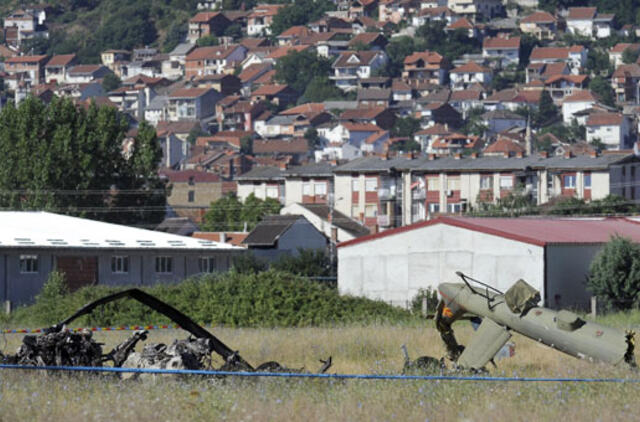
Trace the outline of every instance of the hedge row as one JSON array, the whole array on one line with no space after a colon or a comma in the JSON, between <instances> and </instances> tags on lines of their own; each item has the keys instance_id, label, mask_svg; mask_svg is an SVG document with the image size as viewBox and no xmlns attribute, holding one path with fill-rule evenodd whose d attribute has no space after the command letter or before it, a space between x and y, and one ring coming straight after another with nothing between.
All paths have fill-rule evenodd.
<instances>
[{"instance_id":1,"label":"hedge row","mask_svg":"<svg viewBox=\"0 0 640 422\"><path fill-rule=\"evenodd\" d=\"M240 274L235 272L192 278L176 285L157 285L144 290L177 308L199 323L249 327L289 327L360 323L390 323L414 321L418 319L409 312L379 301L339 295L337 291L305 278L285 272L271 270L255 274ZM64 280L58 275L53 275L47 283L33 305L16 310L7 322L14 326L28 326L35 327L51 325L63 319L85 304L106 295L122 289L102 286L87 287L68 295L64 290ZM170 322L167 318L130 299L125 299L102 306L89 315L74 322L73 326L107 326L123 324L149 324Z\"/></svg>"}]
</instances>

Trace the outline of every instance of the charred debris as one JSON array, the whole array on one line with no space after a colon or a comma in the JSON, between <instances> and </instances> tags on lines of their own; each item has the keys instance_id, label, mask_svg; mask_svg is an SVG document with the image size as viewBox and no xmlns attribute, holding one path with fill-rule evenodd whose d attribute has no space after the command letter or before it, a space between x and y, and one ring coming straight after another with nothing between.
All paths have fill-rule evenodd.
<instances>
[{"instance_id":1,"label":"charred debris","mask_svg":"<svg viewBox=\"0 0 640 422\"><path fill-rule=\"evenodd\" d=\"M196 323L190 318L170 305L138 289L130 289L101 298L88 304L66 319L47 329L41 335L26 335L16 354L6 356L0 353L0 363L7 364L42 366L76 366L99 367L109 363L114 367L167 369L216 369L220 371L243 372L304 372L305 370L286 367L275 361L266 362L254 367L243 358L238 352L233 350L204 328ZM154 343L146 344L140 352L135 352L135 348L138 343L146 340L148 332L144 330L137 331L131 336L108 353L103 353L102 345L94 339L91 331L85 330L76 333L65 328L74 320L93 311L99 306L123 298L131 298L168 317L182 328L191 334L187 339L177 340L170 344ZM211 358L213 352L217 353L225 361L221 367L213 368ZM331 366L332 362L330 357L325 361L320 361L322 365L318 372L325 373Z\"/></svg>"}]
</instances>

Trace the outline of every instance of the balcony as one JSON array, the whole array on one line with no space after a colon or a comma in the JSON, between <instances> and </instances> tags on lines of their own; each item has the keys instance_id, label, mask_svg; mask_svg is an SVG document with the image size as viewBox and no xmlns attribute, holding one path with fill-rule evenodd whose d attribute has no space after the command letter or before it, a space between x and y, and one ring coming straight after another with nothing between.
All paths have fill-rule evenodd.
<instances>
[{"instance_id":1,"label":"balcony","mask_svg":"<svg viewBox=\"0 0 640 422\"><path fill-rule=\"evenodd\" d=\"M422 189L414 189L412 192L412 199L415 200L425 200L426 198L426 190Z\"/></svg>"},{"instance_id":2,"label":"balcony","mask_svg":"<svg viewBox=\"0 0 640 422\"><path fill-rule=\"evenodd\" d=\"M396 197L396 191L395 187L383 187L378 190L378 198L381 200L394 200Z\"/></svg>"}]
</instances>

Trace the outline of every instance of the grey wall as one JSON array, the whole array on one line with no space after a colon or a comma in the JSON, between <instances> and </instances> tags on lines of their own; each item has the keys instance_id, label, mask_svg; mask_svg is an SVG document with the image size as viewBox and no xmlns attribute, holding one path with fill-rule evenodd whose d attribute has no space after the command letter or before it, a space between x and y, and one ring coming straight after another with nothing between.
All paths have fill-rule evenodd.
<instances>
[{"instance_id":1,"label":"grey wall","mask_svg":"<svg viewBox=\"0 0 640 422\"><path fill-rule=\"evenodd\" d=\"M31 303L35 298L48 278L50 272L55 269L56 257L61 256L98 257L98 284L114 286L151 285L158 283L176 283L181 281L185 278L199 273L199 256L210 256L215 258L217 271L222 272L229 270L234 257L245 251L224 251L182 252L124 251L103 250L87 251L60 250L58 251L25 249L0 252L0 301L10 300L14 306ZM19 266L20 256L25 254L38 255L39 263L38 273L32 274L21 274ZM173 259L172 274L156 274L155 269L155 256L171 256ZM111 259L113 255L129 257L129 271L125 274L113 273L111 269Z\"/></svg>"},{"instance_id":2,"label":"grey wall","mask_svg":"<svg viewBox=\"0 0 640 422\"><path fill-rule=\"evenodd\" d=\"M257 257L265 259L269 261L276 261L281 255L287 255L298 256L298 249L325 249L328 244L327 238L310 223L303 220L299 220L288 229L277 241L277 246L274 248L252 248L251 252Z\"/></svg>"}]
</instances>

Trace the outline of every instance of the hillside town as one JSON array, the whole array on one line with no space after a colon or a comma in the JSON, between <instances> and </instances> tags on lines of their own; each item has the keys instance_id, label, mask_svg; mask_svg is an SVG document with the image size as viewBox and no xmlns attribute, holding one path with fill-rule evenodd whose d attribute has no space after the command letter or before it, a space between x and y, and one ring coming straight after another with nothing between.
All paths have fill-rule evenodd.
<instances>
[{"instance_id":1,"label":"hillside town","mask_svg":"<svg viewBox=\"0 0 640 422\"><path fill-rule=\"evenodd\" d=\"M269 261L302 248L328 249L334 263L339 243L437 219L486 215L509 217L528 209L537 214L561 205L563 215L578 213L590 204L614 203L631 212L640 196L640 177L635 174L640 162L640 29L597 7L566 7L549 12L536 0L306 0L289 4L214 1L200 2L186 24L179 28L173 44L141 45L128 50L116 43L92 56L83 51L50 55L60 34L60 7L41 3L26 5L4 16L1 47L2 108L17 106L34 97L47 105L58 98L70 99L78 108L111 107L125 117L127 134L119 147L124 158L132 157L137 137L150 125L163 154L154 170L167 188L163 222L150 228L147 221L130 221L131 225L199 239L206 246L245 247ZM198 258L179 271L167 256L155 261L156 273L183 276L232 266L229 256ZM259 211L257 219L245 220L243 211L216 222L207 217L216 205L224 212L234 204ZM101 264L115 274L128 274L129 258L116 257ZM19 261L25 268L38 264L27 259Z\"/></svg>"}]
</instances>

